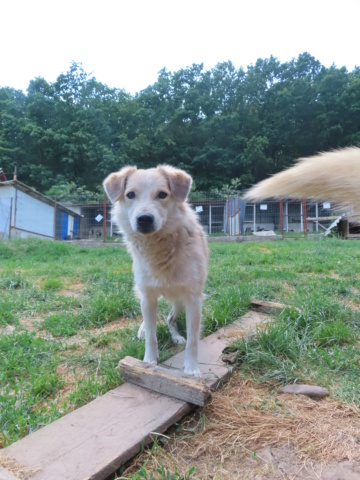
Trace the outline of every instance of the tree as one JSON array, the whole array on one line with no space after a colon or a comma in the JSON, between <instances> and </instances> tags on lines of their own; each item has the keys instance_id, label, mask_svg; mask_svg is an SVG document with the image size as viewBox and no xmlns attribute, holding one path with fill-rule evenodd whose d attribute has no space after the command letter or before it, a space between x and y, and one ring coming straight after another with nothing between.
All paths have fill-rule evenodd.
<instances>
[{"instance_id":1,"label":"tree","mask_svg":"<svg viewBox=\"0 0 360 480\"><path fill-rule=\"evenodd\" d=\"M25 114L25 105L26 97L22 92L11 88L0 88L0 164L5 172L12 172L15 164L22 164L26 156L26 144L24 136L24 127L26 123Z\"/></svg>"},{"instance_id":2,"label":"tree","mask_svg":"<svg viewBox=\"0 0 360 480\"><path fill-rule=\"evenodd\" d=\"M162 68L155 83L133 96L120 89L110 89L85 71L80 63L72 62L68 72L60 74L53 84L42 78L36 78L30 82L27 95L10 88L0 88L0 167L11 173L15 162L19 167L19 178L40 191L58 195L61 189L71 198L89 197L88 192L97 192L103 177L129 163L145 168L165 162L184 169L193 175L198 190L220 189L235 179L239 187L244 189L251 184L285 168L298 157L312 155L319 151L360 143L360 69L349 72L344 68L326 68L306 51L289 62L281 63L274 57L259 59L246 69L236 69L230 61L218 63L212 70L205 71L203 64L195 64L174 72Z\"/></svg>"}]
</instances>

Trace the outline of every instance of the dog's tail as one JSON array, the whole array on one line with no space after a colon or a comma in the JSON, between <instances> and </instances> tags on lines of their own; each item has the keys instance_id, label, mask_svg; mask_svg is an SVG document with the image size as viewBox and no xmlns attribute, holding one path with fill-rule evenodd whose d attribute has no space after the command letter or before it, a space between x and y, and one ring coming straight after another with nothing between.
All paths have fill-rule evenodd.
<instances>
[{"instance_id":1,"label":"dog's tail","mask_svg":"<svg viewBox=\"0 0 360 480\"><path fill-rule=\"evenodd\" d=\"M325 200L333 202L339 210L347 213L353 222L360 223L360 148L354 147L347 148L317 155L312 157L302 158L292 167L271 177L259 183L253 187L245 194L244 199L248 201L253 201L282 196L290 198L310 198L316 200Z\"/></svg>"}]
</instances>

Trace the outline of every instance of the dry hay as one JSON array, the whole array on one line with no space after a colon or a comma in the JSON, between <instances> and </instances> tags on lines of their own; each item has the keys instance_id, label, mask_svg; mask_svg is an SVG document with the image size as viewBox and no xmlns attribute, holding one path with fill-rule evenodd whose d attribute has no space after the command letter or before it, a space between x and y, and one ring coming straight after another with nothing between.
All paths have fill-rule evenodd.
<instances>
[{"instance_id":1,"label":"dry hay","mask_svg":"<svg viewBox=\"0 0 360 480\"><path fill-rule=\"evenodd\" d=\"M28 480L33 476L36 471L32 469L22 465L14 459L9 458L4 455L0 451L0 467L2 467L8 472L16 477L16 479L23 480ZM1 470L0 473L1 475Z\"/></svg>"},{"instance_id":2,"label":"dry hay","mask_svg":"<svg viewBox=\"0 0 360 480\"><path fill-rule=\"evenodd\" d=\"M193 466L197 467L195 473L191 478L205 479L210 478L245 478L244 468L252 457L261 459L261 449L276 447L290 447L293 457L290 465L294 466L295 457L299 471L310 462L315 461L325 465L335 461L353 461L360 460L360 410L354 406L344 405L328 397L317 401L301 395L277 394L272 392L265 386L242 378L240 374L236 374L222 391L215 392L209 404L203 409L198 411L184 421L179 434L174 431L169 434L169 439L162 448L160 444L150 459L148 451L143 452L123 475L128 476L139 470L147 459L146 471L150 471L162 464L172 472L175 468L183 475ZM257 474L265 474L263 462ZM252 473L248 478L255 478Z\"/></svg>"}]
</instances>

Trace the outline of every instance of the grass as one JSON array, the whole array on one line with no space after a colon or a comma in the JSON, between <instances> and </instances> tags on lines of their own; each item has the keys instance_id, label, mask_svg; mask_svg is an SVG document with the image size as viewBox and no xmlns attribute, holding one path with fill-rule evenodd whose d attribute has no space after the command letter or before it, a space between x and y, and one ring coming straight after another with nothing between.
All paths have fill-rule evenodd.
<instances>
[{"instance_id":1,"label":"grass","mask_svg":"<svg viewBox=\"0 0 360 480\"><path fill-rule=\"evenodd\" d=\"M137 339L136 333L141 320L139 304L132 291L132 269L130 257L122 247L106 246L90 249L53 241L25 240L0 243L0 445L6 446L77 407L82 405L120 384L122 380L116 367L120 359L127 355L143 358L144 342ZM203 315L203 332L207 334L235 320L249 309L251 298L281 302L301 310L286 309L263 329L248 339L235 342L230 348L237 353L238 362L244 372L260 381L270 382L274 389L287 382L304 381L327 386L335 399L359 405L358 387L360 380L359 354L360 306L360 256L358 243L336 239L294 239L289 241L210 244L211 255ZM158 333L161 362L176 352L165 323L169 306L160 300ZM184 333L186 320L183 315L179 321L180 330ZM167 472L168 478L178 478L175 473Z\"/></svg>"}]
</instances>

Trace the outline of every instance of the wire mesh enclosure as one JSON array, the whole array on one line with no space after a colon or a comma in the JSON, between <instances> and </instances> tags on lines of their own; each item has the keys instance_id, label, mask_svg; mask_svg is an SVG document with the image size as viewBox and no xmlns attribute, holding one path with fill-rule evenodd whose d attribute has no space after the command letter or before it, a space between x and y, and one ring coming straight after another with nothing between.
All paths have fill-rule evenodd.
<instances>
[{"instance_id":1,"label":"wire mesh enclosure","mask_svg":"<svg viewBox=\"0 0 360 480\"><path fill-rule=\"evenodd\" d=\"M337 218L329 202L317 203L303 200L296 201L285 199L266 201L255 203L246 203L238 193L217 191L215 192L192 192L189 198L190 205L196 212L206 234L210 236L242 236L279 235L284 238L304 236L315 233L324 233ZM19 182L10 182L9 189L0 188L0 240L19 237L33 236L61 240L78 240L83 239L99 241L117 241L121 235L111 216L111 207L105 196L99 204L98 197L91 203L74 203L54 200L34 192Z\"/></svg>"}]
</instances>

